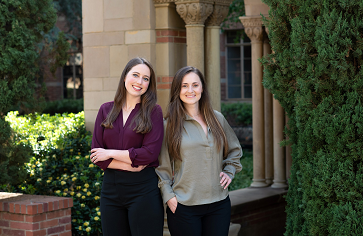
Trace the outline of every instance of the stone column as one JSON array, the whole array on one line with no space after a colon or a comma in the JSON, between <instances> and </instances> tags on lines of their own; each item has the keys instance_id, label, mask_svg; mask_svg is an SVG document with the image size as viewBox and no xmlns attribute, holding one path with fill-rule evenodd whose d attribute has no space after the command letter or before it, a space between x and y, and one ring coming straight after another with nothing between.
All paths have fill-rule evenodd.
<instances>
[{"instance_id":1,"label":"stone column","mask_svg":"<svg viewBox=\"0 0 363 236\"><path fill-rule=\"evenodd\" d=\"M263 72L263 68L258 59L262 58L263 54L263 24L262 19L259 15L258 17L239 17L245 29L247 36L251 39L252 49L252 86L253 122L253 181L250 187L264 187L268 186L265 177L265 148L264 125L264 89L262 84Z\"/></svg>"},{"instance_id":2,"label":"stone column","mask_svg":"<svg viewBox=\"0 0 363 236\"><path fill-rule=\"evenodd\" d=\"M274 188L287 188L286 180L285 157L285 148L280 146L280 142L285 138L283 133L285 122L285 114L284 110L277 99L273 99L273 130L274 136L273 134L274 152L274 178L273 183L271 187Z\"/></svg>"},{"instance_id":3,"label":"stone column","mask_svg":"<svg viewBox=\"0 0 363 236\"><path fill-rule=\"evenodd\" d=\"M189 66L193 66L197 68L204 74L204 23L208 16L212 13L213 9L213 1L193 1L189 2L181 1L176 1L176 8L178 13L185 22L186 23L187 47L187 63Z\"/></svg>"},{"instance_id":4,"label":"stone column","mask_svg":"<svg viewBox=\"0 0 363 236\"><path fill-rule=\"evenodd\" d=\"M268 89L264 88L264 112L265 118L264 122L265 136L265 171L266 183L270 185L272 184L273 176L273 166L273 114L273 103L272 101L273 97L271 93L270 93ZM266 36L264 40L263 48L263 52L264 56L271 54L271 48L267 35L264 36ZM266 31L268 34L267 30Z\"/></svg>"},{"instance_id":5,"label":"stone column","mask_svg":"<svg viewBox=\"0 0 363 236\"><path fill-rule=\"evenodd\" d=\"M214 96L210 96L213 109L220 111L221 109L220 74L220 25L228 13L229 9L229 5L223 5L215 4L212 13L206 21L205 36L205 75L207 82L207 86L210 94Z\"/></svg>"}]
</instances>

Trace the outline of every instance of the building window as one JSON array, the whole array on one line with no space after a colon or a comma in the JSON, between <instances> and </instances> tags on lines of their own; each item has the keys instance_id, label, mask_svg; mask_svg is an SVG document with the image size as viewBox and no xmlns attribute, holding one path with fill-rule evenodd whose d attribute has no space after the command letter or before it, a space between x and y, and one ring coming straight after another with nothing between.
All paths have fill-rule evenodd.
<instances>
[{"instance_id":1,"label":"building window","mask_svg":"<svg viewBox=\"0 0 363 236\"><path fill-rule=\"evenodd\" d=\"M83 98L83 77L82 62L83 58L81 53L70 53L70 55L69 59L66 64L63 68L63 97L66 99L71 99L69 98L78 99Z\"/></svg>"},{"instance_id":2,"label":"building window","mask_svg":"<svg viewBox=\"0 0 363 236\"><path fill-rule=\"evenodd\" d=\"M252 96L252 81L251 66L252 66L251 59L251 42L243 30L237 31L226 31L226 49L227 81L227 100L251 100Z\"/></svg>"}]
</instances>

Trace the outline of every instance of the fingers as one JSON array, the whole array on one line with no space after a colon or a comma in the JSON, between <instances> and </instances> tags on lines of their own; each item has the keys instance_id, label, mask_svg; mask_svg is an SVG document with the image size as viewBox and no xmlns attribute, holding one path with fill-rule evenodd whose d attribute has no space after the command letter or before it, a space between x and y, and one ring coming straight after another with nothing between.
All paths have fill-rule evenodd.
<instances>
[{"instance_id":1,"label":"fingers","mask_svg":"<svg viewBox=\"0 0 363 236\"><path fill-rule=\"evenodd\" d=\"M220 177L222 177L220 181L221 186L225 189L228 187L232 180L231 179L226 173L222 172L220 173Z\"/></svg>"},{"instance_id":2,"label":"fingers","mask_svg":"<svg viewBox=\"0 0 363 236\"><path fill-rule=\"evenodd\" d=\"M167 203L167 204L169 208L172 212L174 214L176 210L178 202L177 201L176 197L172 197L174 198L169 199Z\"/></svg>"}]
</instances>

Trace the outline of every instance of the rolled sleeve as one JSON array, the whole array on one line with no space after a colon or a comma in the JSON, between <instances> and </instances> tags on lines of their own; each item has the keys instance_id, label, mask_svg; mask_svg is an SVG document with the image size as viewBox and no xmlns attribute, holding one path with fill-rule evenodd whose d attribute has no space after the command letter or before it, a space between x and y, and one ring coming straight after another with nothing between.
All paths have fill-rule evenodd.
<instances>
[{"instance_id":1,"label":"rolled sleeve","mask_svg":"<svg viewBox=\"0 0 363 236\"><path fill-rule=\"evenodd\" d=\"M94 130L92 140L91 148L105 148L105 146L103 142L103 139L104 127L101 126L101 124L106 117L104 116L108 114L106 113L105 112L105 107L103 104L100 108L96 118ZM106 170L109 165L112 161L114 159L109 159L105 161L100 161L96 163L94 163L102 169L102 170Z\"/></svg>"},{"instance_id":2,"label":"rolled sleeve","mask_svg":"<svg viewBox=\"0 0 363 236\"><path fill-rule=\"evenodd\" d=\"M131 166L133 167L137 167L140 165L147 165L158 160L158 158L161 148L164 136L163 119L162 111L160 106L157 104L151 114L151 118L153 127L150 132L144 135L143 143L141 148L132 148L128 149L130 159L132 163Z\"/></svg>"}]
</instances>

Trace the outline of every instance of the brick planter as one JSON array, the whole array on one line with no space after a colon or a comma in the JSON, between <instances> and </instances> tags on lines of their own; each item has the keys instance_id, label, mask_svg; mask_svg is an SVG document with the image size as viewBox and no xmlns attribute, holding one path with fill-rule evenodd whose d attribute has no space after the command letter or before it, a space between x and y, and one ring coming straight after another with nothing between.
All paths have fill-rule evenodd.
<instances>
[{"instance_id":1,"label":"brick planter","mask_svg":"<svg viewBox=\"0 0 363 236\"><path fill-rule=\"evenodd\" d=\"M28 195L8 193L0 193L0 235L25 236L41 236L45 235L64 236L71 236L71 208L73 205L73 199L69 198L37 195Z\"/></svg>"}]
</instances>

